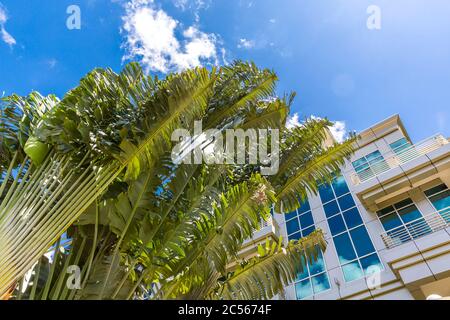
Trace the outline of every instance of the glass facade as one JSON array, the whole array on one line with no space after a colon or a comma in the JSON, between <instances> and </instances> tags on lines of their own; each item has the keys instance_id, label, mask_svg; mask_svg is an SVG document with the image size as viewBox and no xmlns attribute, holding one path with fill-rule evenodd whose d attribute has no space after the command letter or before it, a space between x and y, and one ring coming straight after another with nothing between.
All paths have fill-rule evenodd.
<instances>
[{"instance_id":1,"label":"glass facade","mask_svg":"<svg viewBox=\"0 0 450 320\"><path fill-rule=\"evenodd\" d=\"M450 223L450 191L445 184L441 184L426 191L425 190L425 194L430 201L441 216L445 219L447 223Z\"/></svg>"},{"instance_id":2,"label":"glass facade","mask_svg":"<svg viewBox=\"0 0 450 320\"><path fill-rule=\"evenodd\" d=\"M310 206L308 201L306 200L298 209L285 215L287 235L289 240L297 240L308 235L315 230L314 221L312 215Z\"/></svg>"},{"instance_id":3,"label":"glass facade","mask_svg":"<svg viewBox=\"0 0 450 320\"><path fill-rule=\"evenodd\" d=\"M304 299L313 295L324 291L330 289L330 284L322 253L319 251L318 259L312 264L304 258L302 263L303 267L303 271L298 274L295 283L296 296L299 300ZM315 230L314 221L309 203L307 199L298 209L285 215L286 224L286 228L289 240L297 240L308 235Z\"/></svg>"},{"instance_id":4,"label":"glass facade","mask_svg":"<svg viewBox=\"0 0 450 320\"><path fill-rule=\"evenodd\" d=\"M324 259L322 254L319 249L319 255L317 260L312 265L304 257L303 262L303 271L298 274L295 283L296 298L300 300L330 289L330 284L328 275L326 271L326 267Z\"/></svg>"},{"instance_id":5,"label":"glass facade","mask_svg":"<svg viewBox=\"0 0 450 320\"><path fill-rule=\"evenodd\" d=\"M338 176L333 180L331 184L322 184L319 188L319 192L329 227L344 276L344 278L347 282L359 279L369 273L369 267L376 266L380 269L384 269L382 265L358 210L349 189L343 176Z\"/></svg>"}]
</instances>

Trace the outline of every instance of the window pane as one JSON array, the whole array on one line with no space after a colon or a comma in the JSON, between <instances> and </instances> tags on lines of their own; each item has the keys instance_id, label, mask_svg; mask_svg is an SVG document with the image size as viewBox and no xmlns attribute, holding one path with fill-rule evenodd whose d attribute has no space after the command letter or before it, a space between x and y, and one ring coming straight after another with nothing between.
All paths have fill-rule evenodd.
<instances>
[{"instance_id":1,"label":"window pane","mask_svg":"<svg viewBox=\"0 0 450 320\"><path fill-rule=\"evenodd\" d=\"M303 238L304 237L306 237L307 236L315 230L314 224L313 226L307 228L302 231Z\"/></svg>"},{"instance_id":2,"label":"window pane","mask_svg":"<svg viewBox=\"0 0 450 320\"><path fill-rule=\"evenodd\" d=\"M334 215L340 211L336 201L333 201L328 203L323 206L324 208L325 213L327 217L330 217Z\"/></svg>"},{"instance_id":3,"label":"window pane","mask_svg":"<svg viewBox=\"0 0 450 320\"><path fill-rule=\"evenodd\" d=\"M325 203L333 199L334 199L334 195L330 185L328 184L323 184L319 186L319 192L322 203Z\"/></svg>"},{"instance_id":4,"label":"window pane","mask_svg":"<svg viewBox=\"0 0 450 320\"><path fill-rule=\"evenodd\" d=\"M411 145L409 141L408 142L406 138L401 138L395 142L390 144L391 149L395 152L398 153L407 148Z\"/></svg>"},{"instance_id":5,"label":"window pane","mask_svg":"<svg viewBox=\"0 0 450 320\"><path fill-rule=\"evenodd\" d=\"M422 217L421 213L419 211L415 205L411 205L398 211L399 214L404 223L407 223Z\"/></svg>"},{"instance_id":6,"label":"window pane","mask_svg":"<svg viewBox=\"0 0 450 320\"><path fill-rule=\"evenodd\" d=\"M289 220L297 216L297 211L295 210L289 213L285 214L285 220Z\"/></svg>"},{"instance_id":7,"label":"window pane","mask_svg":"<svg viewBox=\"0 0 450 320\"><path fill-rule=\"evenodd\" d=\"M325 273L323 273L319 275L311 278L313 289L314 293L316 294L326 290L330 289L330 286L327 274Z\"/></svg>"},{"instance_id":8,"label":"window pane","mask_svg":"<svg viewBox=\"0 0 450 320\"><path fill-rule=\"evenodd\" d=\"M328 222L331 233L334 235L338 234L346 230L346 227L343 220L342 216L340 214L328 219Z\"/></svg>"},{"instance_id":9,"label":"window pane","mask_svg":"<svg viewBox=\"0 0 450 320\"><path fill-rule=\"evenodd\" d=\"M387 234L392 240L394 244L399 244L410 241L411 239L407 230L404 226L393 229L392 231L388 231Z\"/></svg>"},{"instance_id":10,"label":"window pane","mask_svg":"<svg viewBox=\"0 0 450 320\"><path fill-rule=\"evenodd\" d=\"M308 277L309 277L307 262L305 257L303 256L302 255L301 262L303 267L302 271L297 274L296 282L304 279Z\"/></svg>"},{"instance_id":11,"label":"window pane","mask_svg":"<svg viewBox=\"0 0 450 320\"><path fill-rule=\"evenodd\" d=\"M364 276L360 266L359 265L358 261L354 261L342 267L342 268L344 275L344 277L347 282L359 279Z\"/></svg>"},{"instance_id":12,"label":"window pane","mask_svg":"<svg viewBox=\"0 0 450 320\"><path fill-rule=\"evenodd\" d=\"M343 176L338 176L340 177L335 178L332 183L336 196L340 196L350 192L348 188L345 180Z\"/></svg>"},{"instance_id":13,"label":"window pane","mask_svg":"<svg viewBox=\"0 0 450 320\"><path fill-rule=\"evenodd\" d=\"M347 211L343 212L344 219L346 223L348 228L352 228L357 226L363 223L360 215L359 212L356 207Z\"/></svg>"},{"instance_id":14,"label":"window pane","mask_svg":"<svg viewBox=\"0 0 450 320\"><path fill-rule=\"evenodd\" d=\"M358 256L363 256L375 251L373 245L365 227L363 226L357 228L350 231L351 236Z\"/></svg>"},{"instance_id":15,"label":"window pane","mask_svg":"<svg viewBox=\"0 0 450 320\"><path fill-rule=\"evenodd\" d=\"M298 300L303 299L312 295L312 290L310 282L310 280L308 279L295 284L296 291L296 295Z\"/></svg>"},{"instance_id":16,"label":"window pane","mask_svg":"<svg viewBox=\"0 0 450 320\"><path fill-rule=\"evenodd\" d=\"M342 264L355 259L356 255L352 246L348 233L345 233L338 236L334 237L334 241L336 249L339 259L341 263Z\"/></svg>"},{"instance_id":17,"label":"window pane","mask_svg":"<svg viewBox=\"0 0 450 320\"><path fill-rule=\"evenodd\" d=\"M398 209L402 208L408 205L413 204L412 200L408 198L406 199L401 201L395 204L394 205L395 208Z\"/></svg>"},{"instance_id":18,"label":"window pane","mask_svg":"<svg viewBox=\"0 0 450 320\"><path fill-rule=\"evenodd\" d=\"M377 150L367 155L366 158L369 164L372 164L381 161L383 158L380 152Z\"/></svg>"},{"instance_id":19,"label":"window pane","mask_svg":"<svg viewBox=\"0 0 450 320\"><path fill-rule=\"evenodd\" d=\"M287 222L286 223L287 233L290 234L300 230L298 220L297 218L294 219Z\"/></svg>"},{"instance_id":20,"label":"window pane","mask_svg":"<svg viewBox=\"0 0 450 320\"><path fill-rule=\"evenodd\" d=\"M375 253L360 260L362 266L366 275L375 273L376 271L380 271L383 269L383 265L381 263L377 254Z\"/></svg>"},{"instance_id":21,"label":"window pane","mask_svg":"<svg viewBox=\"0 0 450 320\"><path fill-rule=\"evenodd\" d=\"M445 184L441 184L428 190L424 192L427 196L430 196L447 189L446 185Z\"/></svg>"},{"instance_id":22,"label":"window pane","mask_svg":"<svg viewBox=\"0 0 450 320\"><path fill-rule=\"evenodd\" d=\"M301 232L299 232L301 231L297 232L288 236L288 239L291 240L299 240L302 236L301 237Z\"/></svg>"},{"instance_id":23,"label":"window pane","mask_svg":"<svg viewBox=\"0 0 450 320\"><path fill-rule=\"evenodd\" d=\"M338 200L341 210L344 211L351 208L355 206L355 203L350 193L344 196L339 198L338 199Z\"/></svg>"},{"instance_id":24,"label":"window pane","mask_svg":"<svg viewBox=\"0 0 450 320\"><path fill-rule=\"evenodd\" d=\"M446 191L441 193L437 195L430 197L430 201L432 202L434 206L438 211L448 207L450 206L450 190L448 190Z\"/></svg>"},{"instance_id":25,"label":"window pane","mask_svg":"<svg viewBox=\"0 0 450 320\"><path fill-rule=\"evenodd\" d=\"M419 219L409 223L407 226L409 232L413 238L417 238L422 236L433 232L433 230L429 227L424 218L419 218Z\"/></svg>"},{"instance_id":26,"label":"window pane","mask_svg":"<svg viewBox=\"0 0 450 320\"><path fill-rule=\"evenodd\" d=\"M323 256L321 251L319 251L318 257L316 261L312 264L310 266L310 274L313 275L320 273L324 271L325 271L325 266Z\"/></svg>"},{"instance_id":27,"label":"window pane","mask_svg":"<svg viewBox=\"0 0 450 320\"><path fill-rule=\"evenodd\" d=\"M402 223L400 219L396 213L394 211L394 213L387 215L381 218L380 219L381 222L385 230L387 231L400 226Z\"/></svg>"},{"instance_id":28,"label":"window pane","mask_svg":"<svg viewBox=\"0 0 450 320\"><path fill-rule=\"evenodd\" d=\"M364 169L368 168L368 164L366 159L364 157L353 162L352 164L354 168L357 173Z\"/></svg>"},{"instance_id":29,"label":"window pane","mask_svg":"<svg viewBox=\"0 0 450 320\"><path fill-rule=\"evenodd\" d=\"M311 210L310 207L309 202L308 200L304 200L306 201L302 202L300 208L299 207L298 211L300 214Z\"/></svg>"},{"instance_id":30,"label":"window pane","mask_svg":"<svg viewBox=\"0 0 450 320\"><path fill-rule=\"evenodd\" d=\"M395 210L393 206L388 206L390 207L387 207L381 210L377 211L377 215L380 217L388 213L396 211Z\"/></svg>"},{"instance_id":31,"label":"window pane","mask_svg":"<svg viewBox=\"0 0 450 320\"><path fill-rule=\"evenodd\" d=\"M303 229L313 224L314 224L313 218L311 213L310 211L304 214L299 217L300 221L301 228Z\"/></svg>"}]
</instances>

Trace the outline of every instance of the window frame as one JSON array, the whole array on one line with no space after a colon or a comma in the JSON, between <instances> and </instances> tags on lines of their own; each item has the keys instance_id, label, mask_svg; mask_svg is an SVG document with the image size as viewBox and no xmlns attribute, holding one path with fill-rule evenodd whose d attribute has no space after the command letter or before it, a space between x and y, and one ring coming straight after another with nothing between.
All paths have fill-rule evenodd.
<instances>
[{"instance_id":1,"label":"window frame","mask_svg":"<svg viewBox=\"0 0 450 320\"><path fill-rule=\"evenodd\" d=\"M377 249L374 244L374 242L370 233L367 229L366 223L364 221L358 208L358 205L351 191L343 194L337 197L332 183L327 184L331 190L331 191L334 196L334 198L324 203L322 202L322 198L320 198L323 207L334 200L337 204L339 211L333 215L327 216L324 211L325 219L330 229L329 219L341 214L346 230L343 231L334 235L330 234L333 241L334 252L335 252L343 278L346 283L350 283L354 281L357 281L368 276L365 272L363 267L361 263L361 260L374 254L376 254L381 266L381 271L386 270L383 262L381 259ZM374 251L368 254L360 256L358 254L352 237L350 231L360 227L364 226L373 247ZM341 263L337 249L335 243L334 238L343 234L346 232L350 240L351 245L356 257L355 259L348 261L343 264ZM356 279L351 280L347 281L345 277L343 266L348 265L356 261L357 261L363 276ZM347 223L344 217L344 213L356 209L361 219L361 223L353 227L349 228ZM338 198L344 197L350 195L355 205L342 211ZM345 177L342 174L342 176L345 181Z\"/></svg>"},{"instance_id":2,"label":"window frame","mask_svg":"<svg viewBox=\"0 0 450 320\"><path fill-rule=\"evenodd\" d=\"M425 197L432 207L436 213L440 215L446 222L450 222L450 221L447 221L447 219L450 219L450 215L449 217L446 217L442 216L441 211L442 211L449 207L438 210L431 199L430 198L441 194L450 191L450 189L445 183L441 181L442 183L437 184L432 187L426 189L428 190L423 190L423 195L424 193ZM442 185L443 185L447 188L440 191L430 195L426 195L428 194L425 192ZM450 212L450 209L448 209L449 210Z\"/></svg>"},{"instance_id":3,"label":"window frame","mask_svg":"<svg viewBox=\"0 0 450 320\"><path fill-rule=\"evenodd\" d=\"M403 228L407 233L411 239L404 241L400 239L402 244L409 242L429 234L432 233L432 228L428 224L426 220L424 215L414 200L411 197L407 196L402 199L403 200L396 201L396 203L389 205L382 209L377 211L376 213L378 220L382 227L385 233L389 236L389 232L394 232L391 230L399 230ZM412 220L405 223L402 217L399 212L404 209L409 207L413 205L421 216L421 217ZM387 230L381 220L381 218L391 214L395 213L397 218L401 221L401 225ZM417 236L414 233L414 228L410 229L414 222L419 222L422 218L423 220L431 232L424 233ZM378 212L385 209L392 206L393 210L380 216ZM405 205L398 208L395 206L403 201L410 199L411 203Z\"/></svg>"},{"instance_id":4,"label":"window frame","mask_svg":"<svg viewBox=\"0 0 450 320\"><path fill-rule=\"evenodd\" d=\"M304 300L311 297L324 293L331 290L332 289L332 285L330 279L326 262L324 255L324 253L319 248L323 263L323 271L320 272L312 275L310 269L311 267L309 262L305 256L304 255L304 260L307 264L303 267L307 269L307 276L299 280L295 279L292 284L294 288L295 296L296 300ZM314 290L314 286L311 279L319 276L325 274L327 278L328 282L329 288L322 291L316 293ZM297 292L296 285L299 283L306 281L307 279L311 288L311 294L300 299L297 298Z\"/></svg>"},{"instance_id":5,"label":"window frame","mask_svg":"<svg viewBox=\"0 0 450 320\"><path fill-rule=\"evenodd\" d=\"M312 215L312 210L309 206L309 209L301 213L299 212L299 208L295 210L296 214L295 216L285 220L286 231L287 239L290 241L289 237L295 234L300 233L300 238L304 237L304 231L311 228L312 227L314 228L313 231L316 230L316 225L313 214ZM287 227L287 223L294 220L296 219L299 226L299 229L293 232L294 233L289 233ZM300 217L305 215L309 213L311 216L312 222L313 223L305 227L302 226L300 219ZM290 212L291 213L294 211Z\"/></svg>"}]
</instances>

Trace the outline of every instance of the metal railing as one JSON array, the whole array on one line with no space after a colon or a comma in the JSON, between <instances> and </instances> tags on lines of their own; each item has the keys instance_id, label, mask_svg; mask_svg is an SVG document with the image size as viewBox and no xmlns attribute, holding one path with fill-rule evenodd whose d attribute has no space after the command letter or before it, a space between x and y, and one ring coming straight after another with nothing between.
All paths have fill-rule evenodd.
<instances>
[{"instance_id":1,"label":"metal railing","mask_svg":"<svg viewBox=\"0 0 450 320\"><path fill-rule=\"evenodd\" d=\"M426 215L395 228L381 234L381 238L388 249L432 233L443 229L450 226L450 206L445 208L427 215Z\"/></svg>"},{"instance_id":2,"label":"metal railing","mask_svg":"<svg viewBox=\"0 0 450 320\"><path fill-rule=\"evenodd\" d=\"M392 151L382 154L382 158L381 158L375 162L367 164L365 167L357 172L352 173L351 178L354 185L357 185L400 165L408 162L421 156L437 149L444 145L450 143L447 139L441 135L435 135L420 142L397 151Z\"/></svg>"}]
</instances>

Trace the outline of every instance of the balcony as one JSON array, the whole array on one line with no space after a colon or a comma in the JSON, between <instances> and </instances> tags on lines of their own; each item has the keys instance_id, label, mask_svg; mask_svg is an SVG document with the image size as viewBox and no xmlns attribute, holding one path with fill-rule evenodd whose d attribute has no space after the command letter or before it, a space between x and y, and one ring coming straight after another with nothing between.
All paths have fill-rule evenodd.
<instances>
[{"instance_id":1,"label":"balcony","mask_svg":"<svg viewBox=\"0 0 450 320\"><path fill-rule=\"evenodd\" d=\"M427 139L403 149L395 152L391 151L384 153L380 159L367 165L363 169L357 170L360 171L351 173L351 180L355 187L362 183L380 175L390 170L398 167L433 151L449 143L447 139L441 135L436 135Z\"/></svg>"},{"instance_id":2,"label":"balcony","mask_svg":"<svg viewBox=\"0 0 450 320\"><path fill-rule=\"evenodd\" d=\"M280 233L278 223L271 217L266 221L262 220L260 224L260 230L255 230L251 238L245 240L243 243L241 252L247 252L251 249L257 249L257 245L263 242L268 238L270 238L273 240L278 240Z\"/></svg>"},{"instance_id":3,"label":"balcony","mask_svg":"<svg viewBox=\"0 0 450 320\"><path fill-rule=\"evenodd\" d=\"M446 228L450 226L450 206L443 209L421 217L401 226L395 228L381 234L381 238L388 249L416 239L435 232Z\"/></svg>"}]
</instances>

